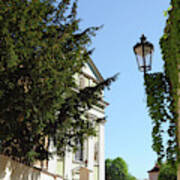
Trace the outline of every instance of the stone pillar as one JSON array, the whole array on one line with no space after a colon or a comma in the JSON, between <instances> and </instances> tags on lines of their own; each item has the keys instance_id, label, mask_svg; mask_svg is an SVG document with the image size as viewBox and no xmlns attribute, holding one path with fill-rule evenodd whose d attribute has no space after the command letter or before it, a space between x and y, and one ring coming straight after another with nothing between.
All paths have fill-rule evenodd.
<instances>
[{"instance_id":1,"label":"stone pillar","mask_svg":"<svg viewBox=\"0 0 180 180\"><path fill-rule=\"evenodd\" d=\"M57 156L55 153L52 157L52 158L49 159L48 164L48 172L55 174L56 174L57 164ZM53 144L52 140L50 140L49 149L50 152L54 152L55 150L55 148Z\"/></svg>"},{"instance_id":2,"label":"stone pillar","mask_svg":"<svg viewBox=\"0 0 180 180\"><path fill-rule=\"evenodd\" d=\"M104 146L104 128L105 122L101 122L99 125L99 180L105 180L105 159L104 155L105 157L104 153L105 155Z\"/></svg>"},{"instance_id":3,"label":"stone pillar","mask_svg":"<svg viewBox=\"0 0 180 180\"><path fill-rule=\"evenodd\" d=\"M67 150L65 154L64 161L64 180L72 180L72 152L70 152Z\"/></svg>"},{"instance_id":4,"label":"stone pillar","mask_svg":"<svg viewBox=\"0 0 180 180\"><path fill-rule=\"evenodd\" d=\"M94 168L94 137L89 137L88 140L88 144L87 149L88 147L87 163L87 168L91 171L89 176L89 180L94 180L93 172Z\"/></svg>"}]
</instances>

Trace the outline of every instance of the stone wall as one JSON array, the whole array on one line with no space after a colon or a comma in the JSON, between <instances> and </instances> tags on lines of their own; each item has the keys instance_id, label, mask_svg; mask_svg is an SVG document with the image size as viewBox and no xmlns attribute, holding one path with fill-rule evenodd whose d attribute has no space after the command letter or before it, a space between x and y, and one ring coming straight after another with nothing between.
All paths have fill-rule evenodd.
<instances>
[{"instance_id":1,"label":"stone wall","mask_svg":"<svg viewBox=\"0 0 180 180\"><path fill-rule=\"evenodd\" d=\"M44 170L39 169L34 167L30 167L15 161L6 156L2 155L0 155L0 180L63 180L62 177L59 176L48 172Z\"/></svg>"}]
</instances>

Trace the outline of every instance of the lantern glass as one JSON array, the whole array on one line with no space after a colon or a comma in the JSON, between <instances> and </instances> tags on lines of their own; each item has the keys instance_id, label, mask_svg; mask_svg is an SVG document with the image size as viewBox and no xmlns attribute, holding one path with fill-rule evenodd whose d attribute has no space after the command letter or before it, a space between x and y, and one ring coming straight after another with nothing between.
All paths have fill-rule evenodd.
<instances>
[{"instance_id":1,"label":"lantern glass","mask_svg":"<svg viewBox=\"0 0 180 180\"><path fill-rule=\"evenodd\" d=\"M139 71L143 72L146 71L150 71L151 70L152 62L152 52L151 54L147 54L144 59L141 55L136 54L136 58L138 66Z\"/></svg>"},{"instance_id":2,"label":"lantern glass","mask_svg":"<svg viewBox=\"0 0 180 180\"><path fill-rule=\"evenodd\" d=\"M144 53L143 50L143 46L141 43L140 45L136 47L134 51L135 51L135 54L139 54L138 55L143 57L144 56L151 54L153 51L153 49L151 48L152 47L147 44L144 44Z\"/></svg>"},{"instance_id":3,"label":"lantern glass","mask_svg":"<svg viewBox=\"0 0 180 180\"><path fill-rule=\"evenodd\" d=\"M136 56L136 58L139 70L142 71L146 72L147 71L151 70L152 60L153 46L150 42L147 42L145 37L144 34L141 38L141 42L136 44L134 47L134 52Z\"/></svg>"}]
</instances>

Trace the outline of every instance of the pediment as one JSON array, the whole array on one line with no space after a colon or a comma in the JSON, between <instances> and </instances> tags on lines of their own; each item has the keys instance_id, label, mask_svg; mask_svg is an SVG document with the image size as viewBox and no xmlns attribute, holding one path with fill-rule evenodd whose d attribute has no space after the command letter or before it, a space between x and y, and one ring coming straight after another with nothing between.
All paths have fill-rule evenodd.
<instances>
[{"instance_id":1,"label":"pediment","mask_svg":"<svg viewBox=\"0 0 180 180\"><path fill-rule=\"evenodd\" d=\"M82 69L82 72L86 74L94 79L98 82L100 82L104 80L101 74L96 66L92 60L90 59L85 65Z\"/></svg>"}]
</instances>

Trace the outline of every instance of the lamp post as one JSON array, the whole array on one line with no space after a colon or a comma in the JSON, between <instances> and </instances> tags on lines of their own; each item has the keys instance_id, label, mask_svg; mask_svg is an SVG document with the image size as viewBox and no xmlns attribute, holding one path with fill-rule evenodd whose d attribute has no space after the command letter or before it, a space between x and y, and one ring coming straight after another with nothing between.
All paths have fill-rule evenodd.
<instances>
[{"instance_id":1,"label":"lamp post","mask_svg":"<svg viewBox=\"0 0 180 180\"><path fill-rule=\"evenodd\" d=\"M145 36L143 35L145 34L143 34L140 39L141 41L135 45L134 45L133 49L136 57L136 59L138 66L139 71L144 72L144 79L148 70L149 71L151 70L152 62L152 56L154 49L154 48L153 44L147 41Z\"/></svg>"},{"instance_id":2,"label":"lamp post","mask_svg":"<svg viewBox=\"0 0 180 180\"><path fill-rule=\"evenodd\" d=\"M144 33L140 38L140 42L136 43L133 48L136 58L136 59L138 66L139 71L143 72L144 74L144 80L146 84L146 76L147 72L151 70L152 66L152 56L154 49L154 48L153 44L147 41L145 35L144 37ZM155 177L157 180L157 175Z\"/></svg>"}]
</instances>

